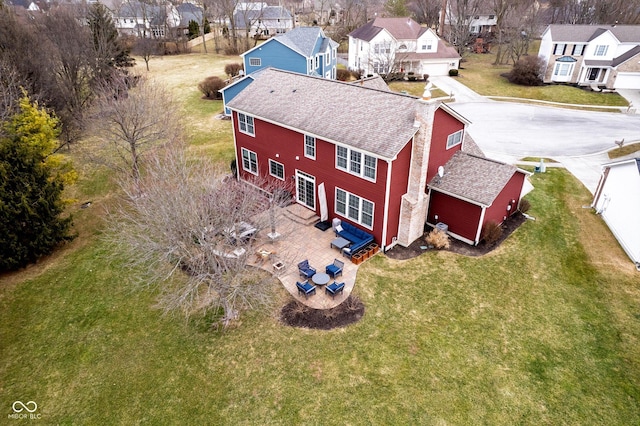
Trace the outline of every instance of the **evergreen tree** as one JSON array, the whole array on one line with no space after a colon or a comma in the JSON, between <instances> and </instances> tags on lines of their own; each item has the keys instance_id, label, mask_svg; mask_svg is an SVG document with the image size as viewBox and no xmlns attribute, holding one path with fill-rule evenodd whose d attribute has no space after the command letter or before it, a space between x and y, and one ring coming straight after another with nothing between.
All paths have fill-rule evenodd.
<instances>
[{"instance_id":1,"label":"evergreen tree","mask_svg":"<svg viewBox=\"0 0 640 426\"><path fill-rule=\"evenodd\" d=\"M70 239L71 217L62 218L64 206L62 195L65 184L73 180L75 173L68 162L64 161L62 156L53 153L58 144L56 139L59 133L57 120L24 95L20 102L20 111L3 124L3 132L0 138L0 271L17 269L26 265L51 252L59 243Z\"/></svg>"},{"instance_id":2,"label":"evergreen tree","mask_svg":"<svg viewBox=\"0 0 640 426\"><path fill-rule=\"evenodd\" d=\"M111 79L115 70L123 71L124 68L134 66L134 59L129 55L130 51L125 46L119 36L110 14L106 7L100 3L96 3L91 6L89 13L88 20L94 50L96 55L95 72L94 78L100 83Z\"/></svg>"},{"instance_id":3,"label":"evergreen tree","mask_svg":"<svg viewBox=\"0 0 640 426\"><path fill-rule=\"evenodd\" d=\"M203 33L205 34L209 34L211 31L211 27L209 22L207 18L205 16L203 24Z\"/></svg>"},{"instance_id":4,"label":"evergreen tree","mask_svg":"<svg viewBox=\"0 0 640 426\"><path fill-rule=\"evenodd\" d=\"M406 0L388 0L384 5L385 10L390 16L395 17L408 17L410 14L409 9L408 11Z\"/></svg>"},{"instance_id":5,"label":"evergreen tree","mask_svg":"<svg viewBox=\"0 0 640 426\"><path fill-rule=\"evenodd\" d=\"M188 24L188 36L189 40L191 40L199 36L200 31L199 28L199 24L194 20L190 20Z\"/></svg>"}]
</instances>

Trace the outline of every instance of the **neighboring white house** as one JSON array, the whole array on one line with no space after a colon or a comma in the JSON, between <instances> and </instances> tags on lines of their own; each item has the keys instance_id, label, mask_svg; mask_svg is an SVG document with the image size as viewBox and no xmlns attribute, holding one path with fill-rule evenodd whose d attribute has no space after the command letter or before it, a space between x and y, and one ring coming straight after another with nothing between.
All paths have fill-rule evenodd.
<instances>
[{"instance_id":1,"label":"neighboring white house","mask_svg":"<svg viewBox=\"0 0 640 426\"><path fill-rule=\"evenodd\" d=\"M420 76L424 74L435 75L448 75L449 70L458 68L460 56L454 48L442 41L432 29L420 26L417 22L410 18L376 18L349 34L349 56L348 65L350 70L359 70L366 74L386 74L392 72L412 72Z\"/></svg>"},{"instance_id":2,"label":"neighboring white house","mask_svg":"<svg viewBox=\"0 0 640 426\"><path fill-rule=\"evenodd\" d=\"M573 83L580 85L611 89L640 89L640 26L624 25L603 26L587 25L550 25L543 33L538 55L544 59L546 66L543 82Z\"/></svg>"},{"instance_id":3,"label":"neighboring white house","mask_svg":"<svg viewBox=\"0 0 640 426\"><path fill-rule=\"evenodd\" d=\"M640 270L640 158L634 158L610 163L603 165L601 179L595 192L592 206L603 219L627 254Z\"/></svg>"},{"instance_id":4,"label":"neighboring white house","mask_svg":"<svg viewBox=\"0 0 640 426\"><path fill-rule=\"evenodd\" d=\"M142 37L164 37L169 30L180 26L181 17L175 6L168 2L158 5L152 5L136 0L128 0L115 6L111 9L113 16L113 20L116 27L120 34L137 36Z\"/></svg>"},{"instance_id":5,"label":"neighboring white house","mask_svg":"<svg viewBox=\"0 0 640 426\"><path fill-rule=\"evenodd\" d=\"M282 6L266 6L262 3L246 3L243 8L236 8L234 15L234 20L236 29L248 33L249 37L260 36L265 36L267 37L285 33L294 27L294 19L290 12Z\"/></svg>"}]
</instances>

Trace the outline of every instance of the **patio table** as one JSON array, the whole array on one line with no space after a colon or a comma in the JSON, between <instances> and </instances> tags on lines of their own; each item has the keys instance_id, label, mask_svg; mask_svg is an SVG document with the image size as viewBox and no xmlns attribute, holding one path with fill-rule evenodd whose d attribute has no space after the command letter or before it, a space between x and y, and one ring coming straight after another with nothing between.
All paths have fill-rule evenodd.
<instances>
[{"instance_id":1,"label":"patio table","mask_svg":"<svg viewBox=\"0 0 640 426\"><path fill-rule=\"evenodd\" d=\"M328 274L324 273L316 273L311 278L314 284L319 285L324 285L328 283L330 278Z\"/></svg>"},{"instance_id":2,"label":"patio table","mask_svg":"<svg viewBox=\"0 0 640 426\"><path fill-rule=\"evenodd\" d=\"M351 243L350 241L342 237L338 237L331 241L331 247L335 247L340 251L349 246Z\"/></svg>"}]
</instances>

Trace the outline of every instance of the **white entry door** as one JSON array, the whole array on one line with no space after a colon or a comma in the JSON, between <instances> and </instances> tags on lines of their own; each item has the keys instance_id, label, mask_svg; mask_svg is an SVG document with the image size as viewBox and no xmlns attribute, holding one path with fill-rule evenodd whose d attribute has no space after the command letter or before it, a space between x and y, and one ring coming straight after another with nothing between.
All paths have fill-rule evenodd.
<instances>
[{"instance_id":1,"label":"white entry door","mask_svg":"<svg viewBox=\"0 0 640 426\"><path fill-rule=\"evenodd\" d=\"M315 211L315 177L305 173L298 170L296 172L296 198L299 203Z\"/></svg>"}]
</instances>

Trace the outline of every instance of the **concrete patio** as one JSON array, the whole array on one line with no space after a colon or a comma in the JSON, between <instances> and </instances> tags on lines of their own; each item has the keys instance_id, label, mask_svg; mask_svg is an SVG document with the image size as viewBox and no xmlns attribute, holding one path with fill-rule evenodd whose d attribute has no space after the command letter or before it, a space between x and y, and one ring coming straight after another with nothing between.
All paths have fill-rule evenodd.
<instances>
[{"instance_id":1,"label":"concrete patio","mask_svg":"<svg viewBox=\"0 0 640 426\"><path fill-rule=\"evenodd\" d=\"M270 229L264 229L259 232L254 246L256 253L249 257L250 263L274 274L293 297L308 306L317 309L330 309L340 304L350 295L353 290L359 265L355 265L336 248L331 246L331 242L336 238L332 228L323 231L313 226L319 218L311 211L296 203L278 210L276 230L281 236L274 241L269 238ZM310 265L319 272L325 273L325 267L337 259L344 262L343 274L336 279L338 283L345 282L345 290L333 298L325 292L325 286L316 285L316 294L307 297L298 294L296 281L302 281L298 271L297 264L307 258ZM260 256L257 252L262 250L274 253L270 255ZM278 262L282 262L284 267L278 271L274 266ZM330 278L329 284L334 281Z\"/></svg>"}]
</instances>

